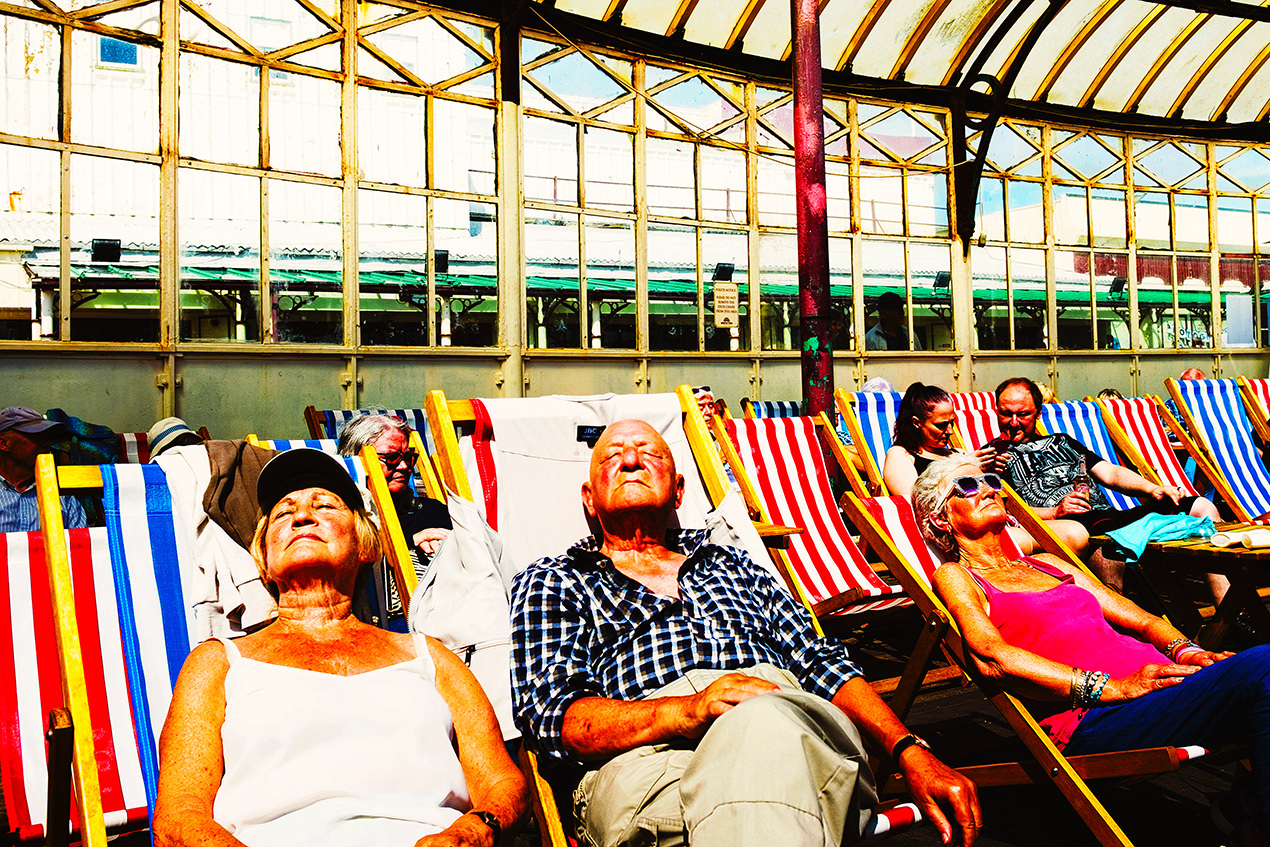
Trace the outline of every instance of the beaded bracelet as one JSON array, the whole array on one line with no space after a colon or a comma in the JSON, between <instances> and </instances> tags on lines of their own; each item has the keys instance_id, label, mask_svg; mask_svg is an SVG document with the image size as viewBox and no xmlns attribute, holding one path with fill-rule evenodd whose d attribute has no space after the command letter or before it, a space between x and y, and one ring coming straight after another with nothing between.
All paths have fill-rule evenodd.
<instances>
[{"instance_id":1,"label":"beaded bracelet","mask_svg":"<svg viewBox=\"0 0 1270 847\"><path fill-rule=\"evenodd\" d=\"M1183 636L1174 639L1165 645L1162 652L1172 660L1175 652L1181 646L1194 643L1187 638Z\"/></svg>"},{"instance_id":2,"label":"beaded bracelet","mask_svg":"<svg viewBox=\"0 0 1270 847\"><path fill-rule=\"evenodd\" d=\"M1110 674L1089 670L1084 670L1073 668L1072 685L1072 708L1086 708L1099 701L1103 690L1110 678Z\"/></svg>"},{"instance_id":3,"label":"beaded bracelet","mask_svg":"<svg viewBox=\"0 0 1270 847\"><path fill-rule=\"evenodd\" d=\"M1106 672L1100 674L1101 678L1093 692L1089 700L1090 705L1099 702L1105 686L1110 679L1110 675Z\"/></svg>"}]
</instances>

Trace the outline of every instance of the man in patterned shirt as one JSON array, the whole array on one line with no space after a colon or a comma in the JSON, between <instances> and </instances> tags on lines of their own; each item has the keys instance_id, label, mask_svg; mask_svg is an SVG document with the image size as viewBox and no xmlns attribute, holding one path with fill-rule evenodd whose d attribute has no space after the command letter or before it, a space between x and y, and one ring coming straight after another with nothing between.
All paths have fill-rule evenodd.
<instances>
[{"instance_id":1,"label":"man in patterned shirt","mask_svg":"<svg viewBox=\"0 0 1270 847\"><path fill-rule=\"evenodd\" d=\"M0 532L24 532L40 530L35 474L37 454L49 452L57 437L66 435L65 426L47 419L37 411L23 407L8 407L0 410ZM70 494L61 497L64 526L68 529L88 526L83 506Z\"/></svg>"},{"instance_id":2,"label":"man in patterned shirt","mask_svg":"<svg viewBox=\"0 0 1270 847\"><path fill-rule=\"evenodd\" d=\"M557 558L540 559L517 577L513 595L513 693L516 724L560 779L579 776L574 809L585 843L604 846L631 843L712 845L837 844L857 838L877 801L860 734L879 755L891 754L922 810L951 842L958 827L966 845L974 842L980 814L973 783L941 764L872 691L842 645L815 636L807 613L772 577L741 551L708 543L705 531L667 530L684 491L669 448L653 428L637 420L609 425L594 448L582 502L600 531Z\"/></svg>"}]
</instances>

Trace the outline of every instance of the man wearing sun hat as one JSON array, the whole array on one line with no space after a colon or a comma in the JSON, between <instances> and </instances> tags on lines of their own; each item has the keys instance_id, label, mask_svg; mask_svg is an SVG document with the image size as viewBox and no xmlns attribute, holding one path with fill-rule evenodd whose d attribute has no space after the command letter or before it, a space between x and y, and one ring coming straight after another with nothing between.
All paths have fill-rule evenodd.
<instances>
[{"instance_id":1,"label":"man wearing sun hat","mask_svg":"<svg viewBox=\"0 0 1270 847\"><path fill-rule=\"evenodd\" d=\"M183 419L176 417L169 417L156 422L147 433L147 440L151 461L163 452L174 447L199 444L203 443L203 438L190 429Z\"/></svg>"},{"instance_id":2,"label":"man wearing sun hat","mask_svg":"<svg viewBox=\"0 0 1270 847\"><path fill-rule=\"evenodd\" d=\"M49 452L56 438L66 433L61 424L49 420L33 409L22 407L7 407L0 411L0 532L22 532L40 530L40 524L35 479L35 467L37 454ZM80 504L72 495L63 495L61 501L65 528L81 528L87 526L86 514Z\"/></svg>"}]
</instances>

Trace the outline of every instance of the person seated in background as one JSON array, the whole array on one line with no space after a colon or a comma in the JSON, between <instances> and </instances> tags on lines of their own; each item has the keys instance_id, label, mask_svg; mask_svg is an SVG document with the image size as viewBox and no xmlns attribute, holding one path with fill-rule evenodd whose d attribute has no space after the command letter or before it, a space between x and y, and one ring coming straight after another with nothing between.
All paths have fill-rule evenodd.
<instances>
[{"instance_id":1,"label":"person seated in background","mask_svg":"<svg viewBox=\"0 0 1270 847\"><path fill-rule=\"evenodd\" d=\"M1203 380L1207 378L1201 369L1192 367L1185 370L1180 374L1179 379L1182 380Z\"/></svg>"},{"instance_id":2,"label":"person seated in background","mask_svg":"<svg viewBox=\"0 0 1270 847\"><path fill-rule=\"evenodd\" d=\"M386 632L363 623L351 614L351 597L361 569L381 556L378 534L356 485L338 460L317 450L299 449L278 454L259 473L257 494L262 512L251 550L263 578L275 587L279 618L261 631L233 640L208 640L191 651L179 676L161 736L158 796L153 823L156 843L167 845L237 844L264 847L319 843L329 845L494 845L501 830L518 822L526 809L525 781L505 750L496 715L466 664L434 638Z\"/></svg>"},{"instance_id":3,"label":"person seated in background","mask_svg":"<svg viewBox=\"0 0 1270 847\"><path fill-rule=\"evenodd\" d=\"M1060 750L1075 755L1164 746L1204 745L1251 741L1256 820L1262 834L1270 831L1270 646L1262 645L1238 654L1208 652L1189 641L1168 622L1145 611L1071 565L1048 555L1015 559L1002 549L1000 534L1006 523L999 475L984 472L970 456L953 456L933 462L913 486L915 517L924 536L943 552L946 563L934 573L933 586L957 623L975 671L1027 699L1034 715Z\"/></svg>"},{"instance_id":4,"label":"person seated in background","mask_svg":"<svg viewBox=\"0 0 1270 847\"><path fill-rule=\"evenodd\" d=\"M1105 460L1065 433L1040 436L1036 428L1041 398L1038 386L1029 379L1021 377L1004 380L996 389L996 409L1005 444L997 457L985 461L985 466L998 472L1043 520L1063 518L1079 523L1092 537L1132 524L1150 513L1186 514L1220 520L1219 512L1210 499L1186 495L1181 488L1156 485L1128 468ZM1127 552L1114 541L1091 553L1088 564L1097 576L1116 591L1122 591ZM1120 511L1109 505L1101 489L1094 482L1140 499L1141 506ZM1209 575L1209 584L1218 602L1230 584L1222 575Z\"/></svg>"},{"instance_id":5,"label":"person seated in background","mask_svg":"<svg viewBox=\"0 0 1270 847\"><path fill-rule=\"evenodd\" d=\"M581 500L597 531L558 557L538 560L515 578L512 605L513 702L517 726L560 778L578 779L574 810L584 842L599 847L631 843L690 843L696 847L747 845L834 844L857 839L877 800L861 734L877 754L890 754L915 800L949 843L955 832L945 813L953 815L968 846L980 827L974 783L942 765L874 693L840 641L816 638L808 612L771 575L738 549L709 544L706 530L668 530L685 488L667 444L648 423L628 419L608 426L594 447Z\"/></svg>"},{"instance_id":6,"label":"person seated in background","mask_svg":"<svg viewBox=\"0 0 1270 847\"><path fill-rule=\"evenodd\" d=\"M922 349L920 342L913 336L910 349L910 335L905 318L905 302L903 297L891 290L880 295L877 301L878 322L865 334L866 350L898 350L902 351Z\"/></svg>"},{"instance_id":7,"label":"person seated in background","mask_svg":"<svg viewBox=\"0 0 1270 847\"><path fill-rule=\"evenodd\" d=\"M1099 391L1097 395L1097 399L1124 399L1120 391L1114 388L1108 387Z\"/></svg>"},{"instance_id":8,"label":"person seated in background","mask_svg":"<svg viewBox=\"0 0 1270 847\"><path fill-rule=\"evenodd\" d=\"M177 417L168 417L155 423L147 433L147 443L149 447L151 462L165 451L176 447L203 444L203 438L189 428L185 421Z\"/></svg>"},{"instance_id":9,"label":"person seated in background","mask_svg":"<svg viewBox=\"0 0 1270 847\"><path fill-rule=\"evenodd\" d=\"M410 485L419 456L410 446L411 426L392 416L373 414L355 417L341 429L336 451L342 456L357 456L365 445L373 445L378 455L392 500L417 573L422 576L428 563L453 529L446 504L413 491ZM394 576L390 572L387 576L389 608L387 616L388 623L405 624Z\"/></svg>"},{"instance_id":10,"label":"person seated in background","mask_svg":"<svg viewBox=\"0 0 1270 847\"><path fill-rule=\"evenodd\" d=\"M0 411L0 532L26 532L40 530L40 522L35 476L36 455L50 452L54 442L65 435L65 429L61 424L48 420L37 411L24 407L7 407ZM68 494L61 497L63 523L66 529L87 527L87 518L84 508L74 496Z\"/></svg>"},{"instance_id":11,"label":"person seated in background","mask_svg":"<svg viewBox=\"0 0 1270 847\"><path fill-rule=\"evenodd\" d=\"M717 414L717 407L715 399L710 386L705 385L691 387L692 392L695 400L703 416L708 427L711 419Z\"/></svg>"}]
</instances>

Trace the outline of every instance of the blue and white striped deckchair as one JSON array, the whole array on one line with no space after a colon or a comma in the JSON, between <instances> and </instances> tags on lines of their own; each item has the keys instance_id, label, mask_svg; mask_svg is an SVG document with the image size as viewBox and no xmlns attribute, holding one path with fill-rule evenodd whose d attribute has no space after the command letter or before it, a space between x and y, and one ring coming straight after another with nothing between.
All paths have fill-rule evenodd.
<instances>
[{"instance_id":1,"label":"blue and white striped deckchair","mask_svg":"<svg viewBox=\"0 0 1270 847\"><path fill-rule=\"evenodd\" d=\"M1063 433L1073 438L1105 460L1117 465L1121 464L1116 450L1102 419L1101 412L1097 404L1092 402L1066 401L1067 402L1042 404L1039 419L1040 429L1047 434ZM1139 504L1136 500L1116 490L1099 485L1109 504L1117 510L1127 510Z\"/></svg>"},{"instance_id":2,"label":"blue and white striped deckchair","mask_svg":"<svg viewBox=\"0 0 1270 847\"><path fill-rule=\"evenodd\" d=\"M761 401L742 398L743 413L746 418L769 418L796 417L800 415L800 401Z\"/></svg>"},{"instance_id":3,"label":"blue and white striped deckchair","mask_svg":"<svg viewBox=\"0 0 1270 847\"><path fill-rule=\"evenodd\" d=\"M373 408L353 410L318 410L309 405L306 409L305 417L310 429L310 435L315 438L338 439L341 429L355 417L371 414L380 414L399 418L420 434L426 452L430 454L434 451L425 411L421 409L395 409Z\"/></svg>"},{"instance_id":4,"label":"blue and white striped deckchair","mask_svg":"<svg viewBox=\"0 0 1270 847\"><path fill-rule=\"evenodd\" d=\"M873 493L886 493L885 485L882 479L882 470L886 451L891 447L895 420L902 395L898 392L864 392L848 393L840 389L835 394L835 404L847 427Z\"/></svg>"},{"instance_id":5,"label":"blue and white striped deckchair","mask_svg":"<svg viewBox=\"0 0 1270 847\"><path fill-rule=\"evenodd\" d=\"M257 439L253 436L248 436L250 442L262 448L282 451L299 448L307 448L316 449L334 456L338 456L337 441L333 439L299 439L263 440Z\"/></svg>"},{"instance_id":6,"label":"blue and white striped deckchair","mask_svg":"<svg viewBox=\"0 0 1270 847\"><path fill-rule=\"evenodd\" d=\"M1171 378L1166 381L1166 387L1178 406L1187 426L1226 483L1231 506L1243 521L1252 520L1270 512L1270 476L1252 436L1253 428L1247 417L1236 381L1232 379L1179 381Z\"/></svg>"}]
</instances>

